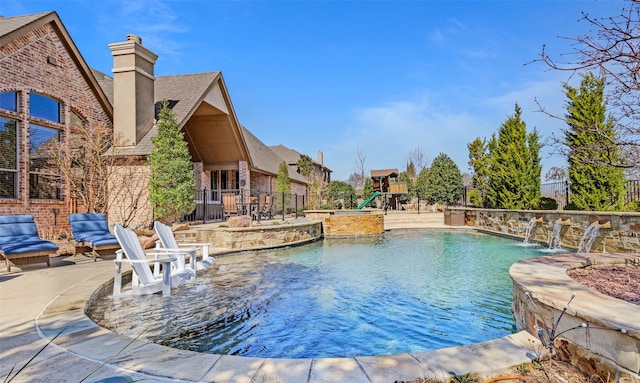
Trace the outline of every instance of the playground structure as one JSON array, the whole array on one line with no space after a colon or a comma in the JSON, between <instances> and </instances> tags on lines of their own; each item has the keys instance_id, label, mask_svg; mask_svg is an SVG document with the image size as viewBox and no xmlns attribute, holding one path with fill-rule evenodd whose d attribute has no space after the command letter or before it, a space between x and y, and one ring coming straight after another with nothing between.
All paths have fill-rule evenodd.
<instances>
[{"instance_id":1,"label":"playground structure","mask_svg":"<svg viewBox=\"0 0 640 383\"><path fill-rule=\"evenodd\" d=\"M364 202L360 206L364 206L374 198L380 194L383 198L383 205L385 210L389 209L396 210L403 210L399 199L408 192L407 184L404 182L399 182L398 179L399 174L397 169L382 169L380 170L371 170L371 177L373 184L374 195L368 200Z\"/></svg>"}]
</instances>

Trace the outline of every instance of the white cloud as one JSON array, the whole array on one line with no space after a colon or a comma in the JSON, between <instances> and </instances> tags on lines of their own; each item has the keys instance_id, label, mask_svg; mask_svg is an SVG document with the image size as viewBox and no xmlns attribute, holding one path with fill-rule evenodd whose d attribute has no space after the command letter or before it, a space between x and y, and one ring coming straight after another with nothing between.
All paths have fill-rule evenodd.
<instances>
[{"instance_id":1,"label":"white cloud","mask_svg":"<svg viewBox=\"0 0 640 383\"><path fill-rule=\"evenodd\" d=\"M326 157L334 171L334 179L345 180L354 169L357 151L361 150L366 156L367 169L396 168L404 170L409 153L417 147L421 147L431 160L442 152L452 158L463 173L468 171L468 155L467 144L477 137L489 138L514 111L515 102L523 109L523 118L530 132L535 127L545 141L554 133L558 135L564 126L562 121L550 117L539 111L536 99L551 113L562 116L564 112L563 74L550 73L539 81L531 81L499 95L477 99L441 100L438 92L426 92L412 99L397 100L374 106L355 109L341 136L326 149ZM541 151L543 166L543 176L551 166L564 166L564 159L551 155L554 147L548 146ZM461 110L450 110L439 105L455 105Z\"/></svg>"}]
</instances>

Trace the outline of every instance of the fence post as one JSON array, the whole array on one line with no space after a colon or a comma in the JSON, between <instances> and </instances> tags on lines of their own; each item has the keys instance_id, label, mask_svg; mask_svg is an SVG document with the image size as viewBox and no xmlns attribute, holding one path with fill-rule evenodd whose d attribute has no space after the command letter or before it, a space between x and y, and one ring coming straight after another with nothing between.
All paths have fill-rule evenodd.
<instances>
[{"instance_id":1,"label":"fence post","mask_svg":"<svg viewBox=\"0 0 640 383\"><path fill-rule=\"evenodd\" d=\"M298 211L297 207L298 205L298 201L297 197L298 199L297 193L294 193L295 202L294 206L295 210L295 217L297 220L298 216Z\"/></svg>"},{"instance_id":2,"label":"fence post","mask_svg":"<svg viewBox=\"0 0 640 383\"><path fill-rule=\"evenodd\" d=\"M281 192L282 198L282 219L284 222L285 218L286 207L285 204L285 192Z\"/></svg>"},{"instance_id":3,"label":"fence post","mask_svg":"<svg viewBox=\"0 0 640 383\"><path fill-rule=\"evenodd\" d=\"M203 210L203 224L206 223L207 217L207 197L206 188L203 188L202 192ZM197 211L197 205L196 207L196 213ZM195 216L194 219L196 218Z\"/></svg>"},{"instance_id":4,"label":"fence post","mask_svg":"<svg viewBox=\"0 0 640 383\"><path fill-rule=\"evenodd\" d=\"M420 214L420 198L418 193L417 196L417 214Z\"/></svg>"}]
</instances>

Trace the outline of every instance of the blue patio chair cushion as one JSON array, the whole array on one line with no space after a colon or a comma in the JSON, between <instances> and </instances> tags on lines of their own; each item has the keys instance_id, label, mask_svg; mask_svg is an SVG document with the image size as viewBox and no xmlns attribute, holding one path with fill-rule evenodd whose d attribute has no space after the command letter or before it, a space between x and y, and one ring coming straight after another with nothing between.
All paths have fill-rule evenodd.
<instances>
[{"instance_id":1,"label":"blue patio chair cushion","mask_svg":"<svg viewBox=\"0 0 640 383\"><path fill-rule=\"evenodd\" d=\"M89 214L72 214L68 217L70 222L74 239L78 242L89 242L92 246L113 245L117 245L118 241L114 235L110 233L105 214L99 213L91 213Z\"/></svg>"},{"instance_id":2,"label":"blue patio chair cushion","mask_svg":"<svg viewBox=\"0 0 640 383\"><path fill-rule=\"evenodd\" d=\"M0 216L0 250L6 255L18 254L51 250L52 252L58 250L58 246L51 242L41 239L38 234L34 219L32 215L17 215L13 216Z\"/></svg>"},{"instance_id":3,"label":"blue patio chair cushion","mask_svg":"<svg viewBox=\"0 0 640 383\"><path fill-rule=\"evenodd\" d=\"M38 252L45 251L49 251L54 252L58 250L58 246L51 242L39 239L35 240L30 240L22 242L18 241L13 242L4 244L1 246L2 252L6 255L10 255L17 254Z\"/></svg>"},{"instance_id":4,"label":"blue patio chair cushion","mask_svg":"<svg viewBox=\"0 0 640 383\"><path fill-rule=\"evenodd\" d=\"M90 243L93 246L114 245L118 245L117 238L113 235L109 233L99 232L88 232L83 234L81 240L75 239L78 241L82 241Z\"/></svg>"}]
</instances>

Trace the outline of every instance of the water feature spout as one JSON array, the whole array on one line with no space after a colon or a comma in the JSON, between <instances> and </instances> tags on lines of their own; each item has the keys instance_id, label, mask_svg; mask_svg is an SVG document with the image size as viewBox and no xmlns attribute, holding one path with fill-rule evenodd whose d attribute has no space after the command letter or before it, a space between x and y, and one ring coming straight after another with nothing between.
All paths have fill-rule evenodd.
<instances>
[{"instance_id":1,"label":"water feature spout","mask_svg":"<svg viewBox=\"0 0 640 383\"><path fill-rule=\"evenodd\" d=\"M554 224L553 229L548 245L549 249L556 249L560 248L561 238L561 233L563 226L570 226L570 219L563 220L562 218L558 218Z\"/></svg>"},{"instance_id":2,"label":"water feature spout","mask_svg":"<svg viewBox=\"0 0 640 383\"><path fill-rule=\"evenodd\" d=\"M605 227L606 228L612 228L610 223L608 220L605 224L601 224L597 221L594 221L585 231L583 235L579 244L577 252L580 253L587 253L591 252L591 248L601 228Z\"/></svg>"},{"instance_id":3,"label":"water feature spout","mask_svg":"<svg viewBox=\"0 0 640 383\"><path fill-rule=\"evenodd\" d=\"M610 221L606 221L601 223L599 222L598 221L599 226L603 229L612 229L612 226Z\"/></svg>"},{"instance_id":4,"label":"water feature spout","mask_svg":"<svg viewBox=\"0 0 640 383\"><path fill-rule=\"evenodd\" d=\"M533 217L529 222L525 231L525 237L523 243L525 244L529 244L533 232L537 224L543 222L543 218L541 217Z\"/></svg>"}]
</instances>

